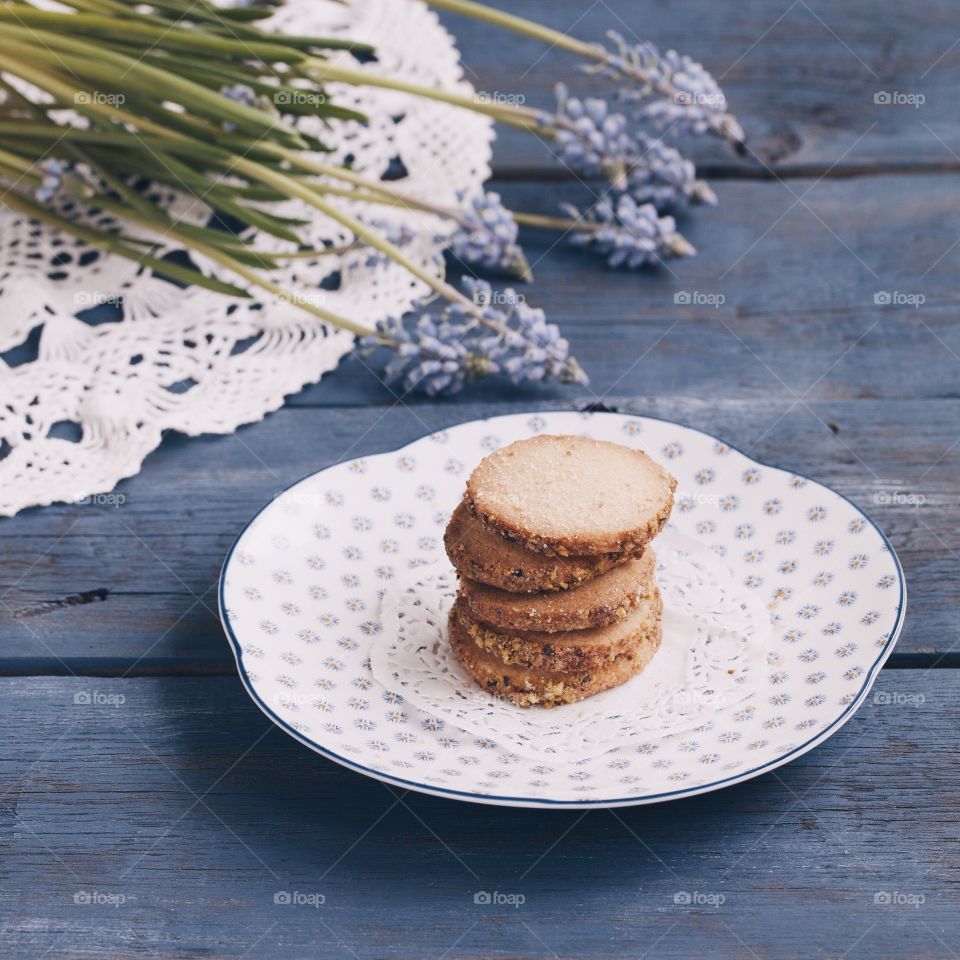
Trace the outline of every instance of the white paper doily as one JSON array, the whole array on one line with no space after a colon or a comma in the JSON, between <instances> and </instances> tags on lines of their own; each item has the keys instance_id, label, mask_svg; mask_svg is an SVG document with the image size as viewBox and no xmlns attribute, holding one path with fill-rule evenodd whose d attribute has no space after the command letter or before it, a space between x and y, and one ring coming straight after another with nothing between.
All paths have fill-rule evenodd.
<instances>
[{"instance_id":1,"label":"white paper doily","mask_svg":"<svg viewBox=\"0 0 960 960\"><path fill-rule=\"evenodd\" d=\"M669 529L656 542L657 576L664 603L662 646L646 669L627 683L577 703L552 709L522 708L489 694L474 683L453 657L446 635L447 615L456 595L457 579L448 562L423 568L385 592L380 618L385 629L371 649L371 668L376 681L397 691L427 715L443 719L469 733L493 737L502 747L529 758L562 756L567 763L589 758L653 737L691 730L717 718L720 712L753 696L764 682L763 668L772 639L768 612L735 581L731 573L708 547Z\"/></svg>"},{"instance_id":2,"label":"white paper doily","mask_svg":"<svg viewBox=\"0 0 960 960\"><path fill-rule=\"evenodd\" d=\"M167 429L190 434L227 433L281 406L284 397L318 380L352 348L352 335L325 327L291 303L237 301L200 289L181 290L120 258L98 253L72 237L30 221L0 206L0 241L5 259L0 275L0 353L21 346L41 327L36 359L10 366L0 358L0 513L8 516L27 506L75 500L112 489L118 481L135 473ZM488 177L492 123L478 114L391 91L329 84L335 102L360 110L368 123L338 122L328 130L314 117L297 122L333 148L325 163L352 158L353 170L373 178L383 176L393 158L399 158L409 174L393 186L452 207L459 192L474 196ZM373 43L378 59L362 68L410 81L469 93L452 39L420 0L287 0L266 26L293 33L347 37ZM368 267L364 253L293 261L276 276L281 284L365 325L409 308L427 287L390 262ZM340 245L352 239L342 226L298 202L280 205L279 212L311 221L303 236L313 245ZM411 258L441 273L441 240L451 226L431 217L430 226L406 249ZM122 319L92 325L74 316L94 306L116 303L122 307ZM186 198L166 190L162 201L180 217L203 219ZM342 201L352 214L385 220L385 208ZM341 279L337 290L319 290L319 281L338 271ZM80 439L64 436L64 424L72 424ZM333 58L357 66L347 53L335 53ZM256 243L270 249L275 239L260 236ZM418 216L390 210L394 221ZM212 264L193 258L202 269L216 272ZM160 254L178 249L173 242Z\"/></svg>"}]
</instances>

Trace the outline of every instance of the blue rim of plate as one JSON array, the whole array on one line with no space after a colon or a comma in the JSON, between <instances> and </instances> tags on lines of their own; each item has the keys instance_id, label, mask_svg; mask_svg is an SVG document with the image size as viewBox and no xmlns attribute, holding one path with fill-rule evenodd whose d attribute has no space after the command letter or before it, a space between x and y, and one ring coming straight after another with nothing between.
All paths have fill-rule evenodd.
<instances>
[{"instance_id":1,"label":"blue rim of plate","mask_svg":"<svg viewBox=\"0 0 960 960\"><path fill-rule=\"evenodd\" d=\"M893 651L905 621L907 598L906 581L902 566L890 540L875 521L852 500L815 479L798 472L755 460L739 448L705 431L662 417L609 411L614 416L654 420L687 429L725 445L760 466L802 478L823 488L851 505L875 530L891 555L898 575L899 593L896 622L885 645L866 673L865 679L856 697L827 727L802 744L772 760L736 775L693 787L643 796L590 801L556 800L539 797L515 797L483 794L440 787L394 776L357 763L307 739L270 708L254 689L242 664L240 644L225 614L224 589L227 570L234 553L245 533L278 498L304 481L341 464L333 464L305 475L275 494L244 526L232 544L222 565L218 587L218 613L233 652L239 675L250 698L269 719L293 738L317 753L348 769L385 783L428 795L495 806L561 809L599 809L645 805L699 795L741 783L776 769L808 752L835 734L859 709L873 685L880 670ZM559 413L583 413L574 408L522 412L518 415L543 416ZM400 447L369 456L397 453L441 431L432 431ZM441 429L447 431L469 423L488 422L517 413L464 421ZM608 411L589 411L590 416L605 416Z\"/></svg>"}]
</instances>

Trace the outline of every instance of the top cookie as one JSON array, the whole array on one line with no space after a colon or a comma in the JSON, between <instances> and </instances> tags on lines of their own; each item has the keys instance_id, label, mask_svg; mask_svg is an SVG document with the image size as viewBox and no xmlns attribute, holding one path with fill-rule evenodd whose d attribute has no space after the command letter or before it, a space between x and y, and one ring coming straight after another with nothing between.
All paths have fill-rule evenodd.
<instances>
[{"instance_id":1,"label":"top cookie","mask_svg":"<svg viewBox=\"0 0 960 960\"><path fill-rule=\"evenodd\" d=\"M575 436L543 435L513 443L483 459L468 479L466 497L471 510L484 525L541 553L571 556L635 552L660 532L670 515L676 480L643 452L613 443Z\"/></svg>"}]
</instances>

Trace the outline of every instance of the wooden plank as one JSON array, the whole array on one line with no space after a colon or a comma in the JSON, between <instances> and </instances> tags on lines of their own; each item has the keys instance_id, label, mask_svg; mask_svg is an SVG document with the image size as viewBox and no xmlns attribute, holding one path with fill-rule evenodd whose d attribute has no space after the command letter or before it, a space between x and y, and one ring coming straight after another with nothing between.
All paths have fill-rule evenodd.
<instances>
[{"instance_id":1,"label":"wooden plank","mask_svg":"<svg viewBox=\"0 0 960 960\"><path fill-rule=\"evenodd\" d=\"M369 408L288 408L227 438L170 439L148 459L141 474L118 487L125 503L118 507L54 506L0 522L0 621L5 657L162 659L229 666L232 658L216 617L215 586L224 555L244 524L275 492L316 469L348 458L387 451L434 430L479 417L565 405L527 403L400 405L388 411ZM733 400L717 398L606 399L612 408L675 420L716 434L761 460L812 476L857 501L888 532L906 568L910 589L910 613L898 648L901 653L943 654L957 642L957 600L960 595L960 507L956 499L960 470L956 443L960 401L855 401ZM892 503L891 493L922 494L921 507Z\"/></svg>"},{"instance_id":2,"label":"wooden plank","mask_svg":"<svg viewBox=\"0 0 960 960\"><path fill-rule=\"evenodd\" d=\"M527 231L524 242L538 280L521 291L564 331L600 393L760 398L801 393L812 399L957 396L960 385L960 328L956 323L955 277L960 257L955 225L960 206L952 176L886 176L873 178L779 183L719 182L717 209L697 209L680 220L681 229L699 250L698 256L640 272L612 271L599 259L572 249L554 234ZM376 376L383 363L352 359L289 402L297 404L389 403L393 397ZM510 205L521 210L555 213L560 200L589 203L593 196L583 185L495 184ZM518 390L495 383L472 389L470 398L488 400L570 396L564 389ZM875 297L883 292L906 303L876 304ZM459 277L462 268L451 266L451 277Z\"/></svg>"},{"instance_id":3,"label":"wooden plank","mask_svg":"<svg viewBox=\"0 0 960 960\"><path fill-rule=\"evenodd\" d=\"M591 957L724 958L802 956L949 957L960 937L956 816L960 780L954 738L960 715L960 673L888 670L880 684L900 705L868 703L830 742L775 773L718 793L658 806L605 812L507 810L400 793L316 756L270 725L232 679L81 680L41 678L0 681L5 748L0 759L4 856L1 939L4 957L259 957ZM523 896L518 907L475 905L479 890ZM321 906L275 905L274 896L281 892L325 898ZM878 892L901 903L875 904ZM78 693L101 704L75 704ZM686 893L703 902L676 903Z\"/></svg>"},{"instance_id":4,"label":"wooden plank","mask_svg":"<svg viewBox=\"0 0 960 960\"><path fill-rule=\"evenodd\" d=\"M942 0L877 4L866 0L837 4L822 0L801 0L788 4L772 0L741 0L735 9L705 0L680 0L667 4L653 0L608 0L592 8L576 0L556 0L548 5L533 0L514 0L497 6L591 41L603 41L606 29L616 29L632 42L648 40L699 59L720 82L760 161L782 171L903 166L957 169L960 148L960 123L952 106L960 77L960 53L955 46L956 10ZM442 14L442 20L458 39L467 77L477 90L491 94L524 95L528 105L552 108L554 83L562 79L577 93L607 96L611 88L607 82L578 75L572 55L464 18ZM548 148L529 135L503 131L494 158L499 172L557 167ZM737 162L722 145L699 139L691 153L705 163L743 170L762 168L756 161ZM878 92L924 97L923 103L874 103Z\"/></svg>"}]
</instances>

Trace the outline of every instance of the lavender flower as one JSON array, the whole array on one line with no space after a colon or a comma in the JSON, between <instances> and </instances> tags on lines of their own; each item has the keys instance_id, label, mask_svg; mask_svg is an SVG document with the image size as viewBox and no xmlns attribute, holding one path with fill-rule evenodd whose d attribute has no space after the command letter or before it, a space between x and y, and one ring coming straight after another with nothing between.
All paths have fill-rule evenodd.
<instances>
[{"instance_id":1,"label":"lavender flower","mask_svg":"<svg viewBox=\"0 0 960 960\"><path fill-rule=\"evenodd\" d=\"M35 189L35 198L41 203L50 204L63 186L64 176L73 168L70 163L56 159L49 158L42 161L39 166L43 174L41 185Z\"/></svg>"},{"instance_id":2,"label":"lavender flower","mask_svg":"<svg viewBox=\"0 0 960 960\"><path fill-rule=\"evenodd\" d=\"M630 194L623 194L616 200L616 206L606 199L600 201L583 216L573 205L564 204L563 209L567 214L581 221L582 226L573 233L571 241L574 245L588 247L605 256L610 267L625 266L631 270L649 263L659 262L667 256L690 256L697 251L676 231L674 218L660 217L652 204L638 205Z\"/></svg>"},{"instance_id":3,"label":"lavender flower","mask_svg":"<svg viewBox=\"0 0 960 960\"><path fill-rule=\"evenodd\" d=\"M221 89L221 94L225 97L243 105L250 106L254 106L256 102L256 94L252 88L244 84L235 84Z\"/></svg>"},{"instance_id":4,"label":"lavender flower","mask_svg":"<svg viewBox=\"0 0 960 960\"><path fill-rule=\"evenodd\" d=\"M639 134L637 141L641 154L627 172L628 188L631 195L637 203L652 203L659 210L684 207L688 202L716 205L716 195L705 181L697 179L695 166L678 151L658 139Z\"/></svg>"},{"instance_id":5,"label":"lavender flower","mask_svg":"<svg viewBox=\"0 0 960 960\"><path fill-rule=\"evenodd\" d=\"M672 50L662 54L654 44L645 42L630 45L619 33L611 31L608 35L618 50L615 54L607 51L602 64L585 68L620 81L627 80L640 85L621 88L620 95L626 101L647 101L655 95L661 97L645 104L640 113L659 128L680 134L685 133L700 134L709 130L727 139L737 147L742 148L745 138L744 132L733 115L727 112L727 101L716 81L699 63Z\"/></svg>"},{"instance_id":6,"label":"lavender flower","mask_svg":"<svg viewBox=\"0 0 960 960\"><path fill-rule=\"evenodd\" d=\"M379 230L388 242L399 248L403 248L416 238L416 232L407 224L383 219L370 220L367 225ZM371 246L362 260L351 260L347 268L353 270L358 269L361 265L371 269L387 263L390 259L389 255Z\"/></svg>"},{"instance_id":7,"label":"lavender flower","mask_svg":"<svg viewBox=\"0 0 960 960\"><path fill-rule=\"evenodd\" d=\"M587 175L604 175L620 190L625 184L626 170L637 153L637 144L627 131L627 119L622 114L611 113L605 100L593 98L581 99L570 96L566 86L559 82L555 87L557 109L555 114L542 113L539 118L540 123L557 144L561 159L570 166Z\"/></svg>"},{"instance_id":8,"label":"lavender flower","mask_svg":"<svg viewBox=\"0 0 960 960\"><path fill-rule=\"evenodd\" d=\"M464 277L463 283L473 303L449 303L437 317L422 313L411 330L399 319L391 318L378 326L378 335L364 338L361 345L367 348L386 346L396 350L396 355L387 364L384 374L388 383L400 381L406 391L421 390L431 395L458 392L467 380L477 379L500 372L507 374L515 383L555 380L565 383L587 384L586 375L569 352L569 345L555 325L547 323L542 310L527 306L523 297L511 289L496 291L485 281Z\"/></svg>"},{"instance_id":9,"label":"lavender flower","mask_svg":"<svg viewBox=\"0 0 960 960\"><path fill-rule=\"evenodd\" d=\"M558 107L555 115L543 115L541 123L559 146L561 158L571 167L588 176L600 174L608 178L616 190L630 192L639 204L651 202L659 209L681 208L690 202L715 203L717 198L705 182L697 179L694 165L673 148L640 132L635 136L628 132L628 120L623 114L611 113L606 102L598 99L579 100L570 96L564 84L556 84Z\"/></svg>"},{"instance_id":10,"label":"lavender flower","mask_svg":"<svg viewBox=\"0 0 960 960\"><path fill-rule=\"evenodd\" d=\"M529 265L517 241L518 227L511 213L503 204L499 195L493 191L474 197L468 210L461 218L461 226L451 238L451 251L463 262L477 264L487 268L504 270L526 280L532 279Z\"/></svg>"}]
</instances>

